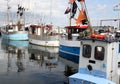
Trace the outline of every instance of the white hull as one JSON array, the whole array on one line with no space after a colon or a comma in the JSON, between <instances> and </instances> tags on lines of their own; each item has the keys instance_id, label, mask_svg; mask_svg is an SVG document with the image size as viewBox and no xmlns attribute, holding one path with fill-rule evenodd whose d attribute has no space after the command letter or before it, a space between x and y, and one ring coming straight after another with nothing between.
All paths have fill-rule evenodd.
<instances>
[{"instance_id":1,"label":"white hull","mask_svg":"<svg viewBox=\"0 0 120 84\"><path fill-rule=\"evenodd\" d=\"M68 46L73 47L80 47L81 43L80 45L80 41L74 40L61 39L60 40L60 45Z\"/></svg>"},{"instance_id":2,"label":"white hull","mask_svg":"<svg viewBox=\"0 0 120 84\"><path fill-rule=\"evenodd\" d=\"M52 47L58 47L59 46L59 42L58 38L60 37L53 36L49 36L44 38L40 38L42 37L38 35L29 35L29 42L33 44L44 46L52 46L50 47L54 46Z\"/></svg>"}]
</instances>

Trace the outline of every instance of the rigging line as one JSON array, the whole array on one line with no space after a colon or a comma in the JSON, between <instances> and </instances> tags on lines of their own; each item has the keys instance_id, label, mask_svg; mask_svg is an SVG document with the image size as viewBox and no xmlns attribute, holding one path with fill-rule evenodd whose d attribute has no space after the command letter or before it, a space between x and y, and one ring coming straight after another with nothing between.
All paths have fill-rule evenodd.
<instances>
[{"instance_id":1,"label":"rigging line","mask_svg":"<svg viewBox=\"0 0 120 84\"><path fill-rule=\"evenodd\" d=\"M88 24L90 31L90 33L94 33L90 20L89 16L88 15L87 6L86 8L85 0L84 2L80 2L82 7L85 11L86 17L87 15Z\"/></svg>"},{"instance_id":2,"label":"rigging line","mask_svg":"<svg viewBox=\"0 0 120 84\"><path fill-rule=\"evenodd\" d=\"M52 5L53 1L51 0L50 1L50 24L52 24Z\"/></svg>"}]
</instances>

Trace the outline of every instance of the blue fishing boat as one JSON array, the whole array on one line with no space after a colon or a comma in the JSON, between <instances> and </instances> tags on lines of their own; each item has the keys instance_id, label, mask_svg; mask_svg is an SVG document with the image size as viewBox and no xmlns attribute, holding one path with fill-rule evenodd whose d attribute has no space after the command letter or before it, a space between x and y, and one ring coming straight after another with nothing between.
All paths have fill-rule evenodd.
<instances>
[{"instance_id":1,"label":"blue fishing boat","mask_svg":"<svg viewBox=\"0 0 120 84\"><path fill-rule=\"evenodd\" d=\"M17 16L18 18L18 22L14 24L15 23L10 23L10 13L9 12L11 7L9 5L9 1L7 1L7 25L1 28L1 32L2 38L12 40L28 40L28 31L26 31L24 23L24 14L25 8L19 5L18 6Z\"/></svg>"},{"instance_id":2,"label":"blue fishing boat","mask_svg":"<svg viewBox=\"0 0 120 84\"><path fill-rule=\"evenodd\" d=\"M89 21L87 15L84 10L83 10L85 6L83 5L80 11L80 8L78 8L78 6L76 2L73 2L74 0L70 2L70 7L67 7L66 12L65 10L65 14L71 13L70 14L70 22L69 26L67 26L65 27L66 31L67 34L63 36L60 38L60 42L58 43L60 43L59 52L60 56L61 56L68 59L72 61L75 61L77 63L79 62L78 58L79 60L80 50L80 45L81 45L79 40L83 35L84 37L86 34L86 30L84 33L84 35L83 34L82 32L87 29L88 27ZM74 17L76 13L76 11L79 11L79 13L77 19L74 19L77 17ZM72 24L72 22L75 22L75 24ZM83 3L82 1L81 3Z\"/></svg>"}]
</instances>

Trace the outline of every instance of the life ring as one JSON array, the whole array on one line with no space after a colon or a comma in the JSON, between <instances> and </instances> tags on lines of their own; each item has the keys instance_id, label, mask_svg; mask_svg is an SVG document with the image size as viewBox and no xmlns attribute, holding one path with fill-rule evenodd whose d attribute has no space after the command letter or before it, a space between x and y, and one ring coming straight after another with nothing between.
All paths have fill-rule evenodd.
<instances>
[{"instance_id":1,"label":"life ring","mask_svg":"<svg viewBox=\"0 0 120 84\"><path fill-rule=\"evenodd\" d=\"M91 38L96 38L101 39L105 39L106 35L96 34L91 34Z\"/></svg>"}]
</instances>

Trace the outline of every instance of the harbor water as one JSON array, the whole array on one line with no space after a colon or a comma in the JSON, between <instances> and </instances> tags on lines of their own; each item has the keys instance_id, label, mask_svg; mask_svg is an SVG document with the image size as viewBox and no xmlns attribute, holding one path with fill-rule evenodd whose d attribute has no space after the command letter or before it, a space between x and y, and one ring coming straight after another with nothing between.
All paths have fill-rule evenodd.
<instances>
[{"instance_id":1,"label":"harbor water","mask_svg":"<svg viewBox=\"0 0 120 84\"><path fill-rule=\"evenodd\" d=\"M59 48L51 47L44 47L31 44L30 45L28 41L15 41L5 40L0 37L0 84L65 84L68 80L68 76L73 74L73 73L77 72L78 66L78 64L77 64L59 56Z\"/></svg>"}]
</instances>

